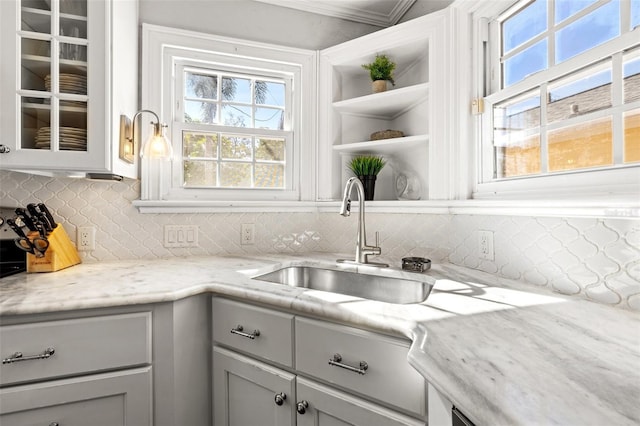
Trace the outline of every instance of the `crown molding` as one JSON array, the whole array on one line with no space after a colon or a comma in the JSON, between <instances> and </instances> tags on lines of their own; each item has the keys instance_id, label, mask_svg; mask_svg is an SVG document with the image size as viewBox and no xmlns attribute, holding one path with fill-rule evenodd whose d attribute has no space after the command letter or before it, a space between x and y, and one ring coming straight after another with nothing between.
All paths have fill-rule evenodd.
<instances>
[{"instance_id":1,"label":"crown molding","mask_svg":"<svg viewBox=\"0 0 640 426\"><path fill-rule=\"evenodd\" d=\"M340 1L294 0L254 0L261 2L278 6L285 7L362 23L384 27L388 27L396 24L413 4L417 0L359 0L354 2Z\"/></svg>"}]
</instances>

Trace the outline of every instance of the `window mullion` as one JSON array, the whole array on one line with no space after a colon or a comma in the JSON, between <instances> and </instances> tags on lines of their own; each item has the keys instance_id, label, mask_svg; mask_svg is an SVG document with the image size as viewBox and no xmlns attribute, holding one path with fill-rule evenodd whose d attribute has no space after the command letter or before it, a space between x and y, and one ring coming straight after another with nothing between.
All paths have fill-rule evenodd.
<instances>
[{"instance_id":1,"label":"window mullion","mask_svg":"<svg viewBox=\"0 0 640 426\"><path fill-rule=\"evenodd\" d=\"M620 22L621 26L620 29L621 34L631 31L631 1L620 1Z\"/></svg>"},{"instance_id":2,"label":"window mullion","mask_svg":"<svg viewBox=\"0 0 640 426\"><path fill-rule=\"evenodd\" d=\"M555 42L555 32L556 30L554 22L555 20L555 0L549 0L547 6L547 29L546 34L548 38L547 63L548 64L547 69L548 69L555 65L555 51L556 47Z\"/></svg>"},{"instance_id":3,"label":"window mullion","mask_svg":"<svg viewBox=\"0 0 640 426\"><path fill-rule=\"evenodd\" d=\"M504 62L509 59L513 57L532 46L544 39L548 37L548 31L546 30L544 31L518 46L512 49L501 57L501 61Z\"/></svg>"},{"instance_id":4,"label":"window mullion","mask_svg":"<svg viewBox=\"0 0 640 426\"><path fill-rule=\"evenodd\" d=\"M251 141L252 139L252 156L251 177L251 187L253 188L255 187L256 167L256 154L257 146L256 148L257 141L255 136L252 136Z\"/></svg>"},{"instance_id":5,"label":"window mullion","mask_svg":"<svg viewBox=\"0 0 640 426\"><path fill-rule=\"evenodd\" d=\"M612 78L612 109L619 112L612 114L613 165L623 164L624 148L624 133L623 114L618 107L624 103L623 72L623 52L618 52L612 56L611 64Z\"/></svg>"},{"instance_id":6,"label":"window mullion","mask_svg":"<svg viewBox=\"0 0 640 426\"><path fill-rule=\"evenodd\" d=\"M251 94L250 98L251 106L251 126L252 128L256 128L256 122L255 118L256 108L256 80L252 78L250 81L250 88Z\"/></svg>"},{"instance_id":7,"label":"window mullion","mask_svg":"<svg viewBox=\"0 0 640 426\"><path fill-rule=\"evenodd\" d=\"M216 187L221 187L221 176L222 142L222 132L218 132L217 135L218 139L217 150L216 173Z\"/></svg>"},{"instance_id":8,"label":"window mullion","mask_svg":"<svg viewBox=\"0 0 640 426\"><path fill-rule=\"evenodd\" d=\"M618 0L600 0L581 10L560 22L556 23L553 23L554 27L559 30L564 28L579 20L604 5L610 1L620 1ZM550 2L553 1L554 3L558 1L568 1L566 0L549 0ZM555 13L555 4L554 7L554 15Z\"/></svg>"},{"instance_id":9,"label":"window mullion","mask_svg":"<svg viewBox=\"0 0 640 426\"><path fill-rule=\"evenodd\" d=\"M492 94L498 92L501 88L502 77L501 60L501 38L500 23L494 20L489 23L489 55L491 56L489 74L489 93Z\"/></svg>"},{"instance_id":10,"label":"window mullion","mask_svg":"<svg viewBox=\"0 0 640 426\"><path fill-rule=\"evenodd\" d=\"M540 125L539 129L540 151L540 173L544 174L548 173L548 148L547 125L548 85L547 83L542 83L539 90L540 106Z\"/></svg>"},{"instance_id":11,"label":"window mullion","mask_svg":"<svg viewBox=\"0 0 640 426\"><path fill-rule=\"evenodd\" d=\"M216 107L217 111L216 118L216 124L221 125L223 124L222 121L222 76L218 72L216 76L217 82L217 98Z\"/></svg>"}]
</instances>

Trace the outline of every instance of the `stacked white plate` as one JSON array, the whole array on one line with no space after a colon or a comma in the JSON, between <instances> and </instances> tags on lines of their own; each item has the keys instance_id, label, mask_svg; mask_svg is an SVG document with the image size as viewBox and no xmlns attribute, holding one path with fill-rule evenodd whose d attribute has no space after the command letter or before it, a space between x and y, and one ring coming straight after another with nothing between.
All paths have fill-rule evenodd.
<instances>
[{"instance_id":1,"label":"stacked white plate","mask_svg":"<svg viewBox=\"0 0 640 426\"><path fill-rule=\"evenodd\" d=\"M82 95L87 95L87 79L86 75L79 75L75 74L61 73L59 76L59 89L61 93L77 94ZM45 88L47 91L51 91L51 76L47 75L45 78Z\"/></svg>"},{"instance_id":2,"label":"stacked white plate","mask_svg":"<svg viewBox=\"0 0 640 426\"><path fill-rule=\"evenodd\" d=\"M86 129L82 129L69 127L60 127L59 132L59 147L61 150L86 151L87 147L87 133ZM51 127L41 127L38 130L35 140L35 148L40 149L50 149L51 133Z\"/></svg>"}]
</instances>

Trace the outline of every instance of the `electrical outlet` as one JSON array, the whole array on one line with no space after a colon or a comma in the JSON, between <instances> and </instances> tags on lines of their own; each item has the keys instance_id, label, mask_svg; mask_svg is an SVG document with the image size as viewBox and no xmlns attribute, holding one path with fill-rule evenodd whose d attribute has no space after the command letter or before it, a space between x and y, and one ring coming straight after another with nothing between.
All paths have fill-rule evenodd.
<instances>
[{"instance_id":1,"label":"electrical outlet","mask_svg":"<svg viewBox=\"0 0 640 426\"><path fill-rule=\"evenodd\" d=\"M95 227L78 227L76 239L77 243L77 249L80 251L91 251L95 249Z\"/></svg>"},{"instance_id":2,"label":"electrical outlet","mask_svg":"<svg viewBox=\"0 0 640 426\"><path fill-rule=\"evenodd\" d=\"M241 224L241 245L251 245L255 244L255 224Z\"/></svg>"},{"instance_id":3,"label":"electrical outlet","mask_svg":"<svg viewBox=\"0 0 640 426\"><path fill-rule=\"evenodd\" d=\"M479 258L484 259L490 260L494 260L495 256L494 249L494 236L492 231L480 230L478 233L478 246Z\"/></svg>"},{"instance_id":4,"label":"electrical outlet","mask_svg":"<svg viewBox=\"0 0 640 426\"><path fill-rule=\"evenodd\" d=\"M164 241L163 246L167 248L182 247L180 248L191 247L198 247L198 235L199 229L198 225L164 225Z\"/></svg>"}]
</instances>

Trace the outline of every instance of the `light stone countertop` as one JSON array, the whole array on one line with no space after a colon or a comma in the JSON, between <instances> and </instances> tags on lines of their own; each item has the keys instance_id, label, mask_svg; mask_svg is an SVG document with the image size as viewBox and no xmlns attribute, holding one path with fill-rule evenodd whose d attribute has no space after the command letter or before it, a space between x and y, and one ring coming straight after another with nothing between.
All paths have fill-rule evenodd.
<instances>
[{"instance_id":1,"label":"light stone countertop","mask_svg":"<svg viewBox=\"0 0 640 426\"><path fill-rule=\"evenodd\" d=\"M252 280L252 276L291 265L312 265L335 268L337 255L305 254L264 256L179 258L91 263L79 265L53 273L15 275L0 280L0 316L6 316L173 301L206 291L323 317L331 320L405 336L414 342L409 353L409 361L430 383L444 394L478 425L640 425L640 314L596 304L576 297L566 297L478 271L448 264L434 265L425 275L436 284L429 298L423 304L397 305ZM412 275L401 271L378 270L378 274Z\"/></svg>"}]
</instances>

